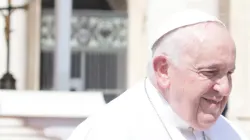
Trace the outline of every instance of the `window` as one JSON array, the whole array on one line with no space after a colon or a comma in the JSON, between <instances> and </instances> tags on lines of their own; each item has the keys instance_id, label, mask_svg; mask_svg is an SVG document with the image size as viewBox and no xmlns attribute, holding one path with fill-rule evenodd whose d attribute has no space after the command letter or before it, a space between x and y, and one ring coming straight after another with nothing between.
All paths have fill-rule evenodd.
<instances>
[{"instance_id":1,"label":"window","mask_svg":"<svg viewBox=\"0 0 250 140\"><path fill-rule=\"evenodd\" d=\"M40 81L40 88L43 90L48 90L53 89L53 81L54 63L54 54L52 50L43 50L41 53L41 64ZM81 53L79 52L72 52L71 55L71 78L81 78Z\"/></svg>"},{"instance_id":2,"label":"window","mask_svg":"<svg viewBox=\"0 0 250 140\"><path fill-rule=\"evenodd\" d=\"M126 87L126 57L127 35L127 17L126 13L120 12L78 10L74 10L71 23L72 27L71 42L70 41L71 53L70 84L70 90L74 91L93 90L101 91L108 94L121 93ZM54 53L55 42L54 27L54 16L53 11L47 10L42 13L41 32L41 71L40 80L41 78L40 86L42 90L49 90L53 89Z\"/></svg>"},{"instance_id":3,"label":"window","mask_svg":"<svg viewBox=\"0 0 250 140\"><path fill-rule=\"evenodd\" d=\"M80 78L81 76L81 52L74 52L76 51L72 52L71 59L71 78Z\"/></svg>"},{"instance_id":4,"label":"window","mask_svg":"<svg viewBox=\"0 0 250 140\"><path fill-rule=\"evenodd\" d=\"M109 92L113 90L124 89L126 81L125 82L126 76L126 51L122 50L117 51L109 51L111 52L103 51L83 51L85 52L77 51L72 51L71 58L71 69L72 89L77 90L74 88L81 86L80 89L83 90L99 90ZM42 90L48 90L53 89L53 75L54 65L53 50L49 51L43 51L41 57L41 80L40 85Z\"/></svg>"},{"instance_id":5,"label":"window","mask_svg":"<svg viewBox=\"0 0 250 140\"><path fill-rule=\"evenodd\" d=\"M54 56L52 51L42 51L41 54L41 63L40 80L40 88L43 89L49 90L53 88L53 70L54 64L53 62L54 58L53 58Z\"/></svg>"},{"instance_id":6,"label":"window","mask_svg":"<svg viewBox=\"0 0 250 140\"><path fill-rule=\"evenodd\" d=\"M113 53L114 54L106 53L91 52L86 54L86 66L85 64L86 69L85 73L86 77L85 89L116 89L117 87L117 55Z\"/></svg>"}]
</instances>

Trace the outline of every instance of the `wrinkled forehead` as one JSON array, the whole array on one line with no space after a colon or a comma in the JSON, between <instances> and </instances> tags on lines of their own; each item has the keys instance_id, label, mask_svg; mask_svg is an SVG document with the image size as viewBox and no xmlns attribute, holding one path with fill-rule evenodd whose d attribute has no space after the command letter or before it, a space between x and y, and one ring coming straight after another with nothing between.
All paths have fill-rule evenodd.
<instances>
[{"instance_id":1,"label":"wrinkled forehead","mask_svg":"<svg viewBox=\"0 0 250 140\"><path fill-rule=\"evenodd\" d=\"M214 23L207 23L205 24L200 24L196 26L189 30L191 34L189 35L196 39L196 41L192 41L190 44L185 47L183 54L189 56L185 59L189 58L195 60L194 64L203 63L223 63L226 65L234 65L236 55L235 44L232 38L226 28Z\"/></svg>"},{"instance_id":2,"label":"wrinkled forehead","mask_svg":"<svg viewBox=\"0 0 250 140\"><path fill-rule=\"evenodd\" d=\"M188 32L190 32L190 34L189 35L194 37L197 41L197 45L191 46L188 48L192 50L193 47L194 51L196 49L201 51L202 50L208 50L213 51L211 50L218 51L216 50L227 51L231 51L235 50L235 45L234 41L231 36L227 29L223 26L214 22L208 22L206 23L198 24L194 26L189 28Z\"/></svg>"}]
</instances>

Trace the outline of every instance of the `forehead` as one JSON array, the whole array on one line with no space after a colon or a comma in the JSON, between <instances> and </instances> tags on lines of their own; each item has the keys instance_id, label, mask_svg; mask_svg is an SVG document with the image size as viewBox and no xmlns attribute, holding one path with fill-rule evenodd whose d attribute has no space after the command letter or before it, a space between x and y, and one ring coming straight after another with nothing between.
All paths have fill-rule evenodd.
<instances>
[{"instance_id":1,"label":"forehead","mask_svg":"<svg viewBox=\"0 0 250 140\"><path fill-rule=\"evenodd\" d=\"M216 24L209 24L205 25L201 25L200 27L200 31L198 27L196 31L195 30L195 35L198 39L199 40L193 43L193 44L186 47L187 48L185 52L187 56L187 60L198 67L201 66L212 66L210 65L217 66L234 67L235 63L236 52L235 51L235 45L233 40L230 35L226 29Z\"/></svg>"}]
</instances>

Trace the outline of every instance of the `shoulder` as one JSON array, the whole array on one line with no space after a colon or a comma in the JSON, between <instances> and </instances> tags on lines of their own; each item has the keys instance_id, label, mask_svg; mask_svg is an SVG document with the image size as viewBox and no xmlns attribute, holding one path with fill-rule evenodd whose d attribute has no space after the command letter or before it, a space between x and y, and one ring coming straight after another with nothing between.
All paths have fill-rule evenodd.
<instances>
[{"instance_id":1,"label":"shoulder","mask_svg":"<svg viewBox=\"0 0 250 140\"><path fill-rule=\"evenodd\" d=\"M126 137L125 135L126 131L130 129L130 127L134 125L136 121L135 116L141 115L137 112L141 111L141 107L143 107L145 103L144 99L143 98L143 94L141 94L143 87L141 83L140 83L132 87L123 93L118 97L106 105L105 106L105 107L95 114L91 116L84 121L80 124L76 128L71 135L68 140L97 140L101 139L103 140L107 137L109 140L116 139L120 139ZM140 104L137 103L140 102Z\"/></svg>"},{"instance_id":2,"label":"shoulder","mask_svg":"<svg viewBox=\"0 0 250 140\"><path fill-rule=\"evenodd\" d=\"M216 139L220 139L235 140L248 140L248 139L241 129L235 124L223 116L221 115L216 122L211 128L209 131L210 135Z\"/></svg>"},{"instance_id":3,"label":"shoulder","mask_svg":"<svg viewBox=\"0 0 250 140\"><path fill-rule=\"evenodd\" d=\"M93 116L91 117L90 117L77 126L68 139L69 140L112 140L119 139L118 135L119 136L122 138L124 137L122 133L124 132L119 128L117 123L113 123L111 124L109 120L102 119L102 121L99 117Z\"/></svg>"}]
</instances>

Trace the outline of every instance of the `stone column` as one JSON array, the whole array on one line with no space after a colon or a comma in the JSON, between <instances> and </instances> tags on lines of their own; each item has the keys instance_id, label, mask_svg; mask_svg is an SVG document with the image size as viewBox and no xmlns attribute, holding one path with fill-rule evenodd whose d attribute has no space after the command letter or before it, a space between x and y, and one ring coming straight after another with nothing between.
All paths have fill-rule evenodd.
<instances>
[{"instance_id":1,"label":"stone column","mask_svg":"<svg viewBox=\"0 0 250 140\"><path fill-rule=\"evenodd\" d=\"M23 9L19 9L14 11L11 17L11 29L12 31L10 35L10 71L13 75L16 80L16 87L18 90L22 90L26 89L26 73L27 67L26 69L27 61L27 15L26 10ZM6 58L7 54L6 50L6 42L4 33L4 29L5 25L3 17L0 17L1 24L0 35L0 54L0 69L1 77L6 71ZM13 6L17 6L26 4L27 0L12 0L12 4ZM1 0L0 2L0 6L2 6L6 7L8 1L6 0Z\"/></svg>"},{"instance_id":2,"label":"stone column","mask_svg":"<svg viewBox=\"0 0 250 140\"><path fill-rule=\"evenodd\" d=\"M26 89L31 90L39 90L40 88L40 53L41 55L40 41L41 15L41 0L34 0L29 4L28 15L28 45L27 58L28 56L27 63L27 72L26 76L27 82Z\"/></svg>"},{"instance_id":3,"label":"stone column","mask_svg":"<svg viewBox=\"0 0 250 140\"><path fill-rule=\"evenodd\" d=\"M146 11L147 1L145 0L128 0L128 4L129 30L129 34L128 41L129 39L127 54L127 87L133 86L134 84L143 79L146 75L146 66L148 58L147 39L147 31L145 23L146 19Z\"/></svg>"},{"instance_id":4,"label":"stone column","mask_svg":"<svg viewBox=\"0 0 250 140\"><path fill-rule=\"evenodd\" d=\"M70 66L71 49L70 45L71 27L72 4L72 0L63 0L65 1L59 0L55 0L55 17L56 23L55 21L56 34L55 32L56 38L56 43L54 57L55 62L54 73L54 86L55 90L69 90L70 80L70 70L71 64Z\"/></svg>"},{"instance_id":5,"label":"stone column","mask_svg":"<svg viewBox=\"0 0 250 140\"><path fill-rule=\"evenodd\" d=\"M230 7L230 30L233 37L235 41L237 49L237 53L236 70L233 79L233 89L231 94L230 103L230 115L232 118L239 119L239 117L246 118L250 119L250 108L249 110L250 102L249 104L250 96L250 82L249 84L250 76L250 71L249 73L250 67L250 47L249 49L250 41L250 26L249 28L250 20L250 11L249 7L250 5L250 1L246 0L239 1L235 0L231 0Z\"/></svg>"},{"instance_id":6,"label":"stone column","mask_svg":"<svg viewBox=\"0 0 250 140\"><path fill-rule=\"evenodd\" d=\"M250 64L250 39L250 26L249 28L250 22L250 11L249 7L250 5L250 1L248 0L236 1L238 0L230 0L230 30L235 41L237 50L236 69L235 73L233 77L233 88L230 99L229 110L229 116L232 121L239 123L236 125L240 126L241 130L243 130L246 135L250 138L250 110L249 108L250 104L249 100L250 100Z\"/></svg>"},{"instance_id":7,"label":"stone column","mask_svg":"<svg viewBox=\"0 0 250 140\"><path fill-rule=\"evenodd\" d=\"M230 0L219 0L218 5L219 3L219 17L222 22L223 20L223 22L230 30L229 26L230 28Z\"/></svg>"}]
</instances>

